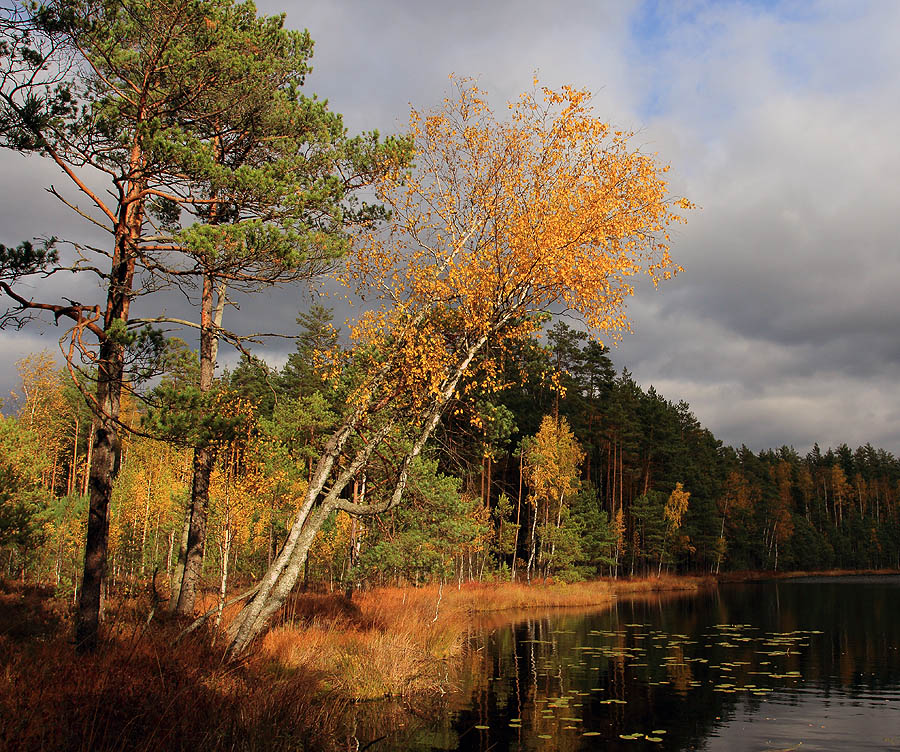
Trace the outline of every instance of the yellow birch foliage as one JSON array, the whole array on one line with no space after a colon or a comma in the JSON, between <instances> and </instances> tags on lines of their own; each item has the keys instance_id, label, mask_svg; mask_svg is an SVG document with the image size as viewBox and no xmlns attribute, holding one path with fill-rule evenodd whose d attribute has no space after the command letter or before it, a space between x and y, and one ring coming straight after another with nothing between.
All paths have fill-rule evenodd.
<instances>
[{"instance_id":1,"label":"yellow birch foliage","mask_svg":"<svg viewBox=\"0 0 900 752\"><path fill-rule=\"evenodd\" d=\"M64 448L71 444L72 438L69 434L70 407L64 396L64 378L53 356L46 351L26 356L16 363L21 381L21 394L13 393L20 405L18 416L21 425L41 437L39 450L42 454L41 459L48 467Z\"/></svg>"},{"instance_id":2,"label":"yellow birch foliage","mask_svg":"<svg viewBox=\"0 0 900 752\"><path fill-rule=\"evenodd\" d=\"M684 515L688 509L690 492L685 491L681 482L677 482L664 507L664 516L667 525L666 536L672 540L672 547L674 551L687 551L692 553L697 549L691 544L689 536L678 533L682 525Z\"/></svg>"},{"instance_id":3,"label":"yellow birch foliage","mask_svg":"<svg viewBox=\"0 0 900 752\"><path fill-rule=\"evenodd\" d=\"M625 545L625 539L626 527L624 517L624 509L620 506L617 510L613 519L612 532L616 542L617 551L620 552L624 551Z\"/></svg>"},{"instance_id":4,"label":"yellow birch foliage","mask_svg":"<svg viewBox=\"0 0 900 752\"><path fill-rule=\"evenodd\" d=\"M21 381L21 395L14 394L20 401L19 420L30 430L37 430L45 439L61 426L69 408L63 394L63 377L52 355L46 351L29 355L17 361L16 365Z\"/></svg>"},{"instance_id":5,"label":"yellow birch foliage","mask_svg":"<svg viewBox=\"0 0 900 752\"><path fill-rule=\"evenodd\" d=\"M389 351L396 394L409 394L414 406L438 395L461 350L484 335L499 345L503 339L534 333L533 316L542 311L565 309L580 315L594 331L612 339L628 329L624 303L633 292L632 277L646 272L655 284L680 270L669 255L670 224L683 219L677 211L693 207L688 200L669 198L663 177L668 167L630 145L631 133L614 130L592 113L589 92L566 86L558 90L538 87L510 104L503 120L492 111L484 93L470 79L455 80L455 94L436 112L411 112L410 128L415 144L416 170L410 176L398 169L388 173L377 187L378 197L391 209L393 221L385 231L370 229L358 233L344 280L364 294L375 293L386 306L364 316L352 331L356 341L367 344L375 361ZM364 388L357 397L360 403L373 398Z\"/></svg>"},{"instance_id":6,"label":"yellow birch foliage","mask_svg":"<svg viewBox=\"0 0 900 752\"><path fill-rule=\"evenodd\" d=\"M561 501L576 491L579 485L579 468L584 458L584 453L565 419L545 415L538 432L528 446L525 457L525 474L533 501Z\"/></svg>"},{"instance_id":7,"label":"yellow birch foliage","mask_svg":"<svg viewBox=\"0 0 900 752\"><path fill-rule=\"evenodd\" d=\"M135 435L128 438L126 459L113 492L109 537L111 555L138 553L142 562L147 552L142 547L147 547L160 530L169 530L176 524L181 513L179 500L188 492L190 479L187 471L190 459L189 450L143 436Z\"/></svg>"},{"instance_id":8,"label":"yellow birch foliage","mask_svg":"<svg viewBox=\"0 0 900 752\"><path fill-rule=\"evenodd\" d=\"M684 514L687 510L690 496L690 492L684 491L682 482L677 482L675 488L671 493L666 503L664 510L664 516L669 526L673 531L679 529L681 526Z\"/></svg>"}]
</instances>

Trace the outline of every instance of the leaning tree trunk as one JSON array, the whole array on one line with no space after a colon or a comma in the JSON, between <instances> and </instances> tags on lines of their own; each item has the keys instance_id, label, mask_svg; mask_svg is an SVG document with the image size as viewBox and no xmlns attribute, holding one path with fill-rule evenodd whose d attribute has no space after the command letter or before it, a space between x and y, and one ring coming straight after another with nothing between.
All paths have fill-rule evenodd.
<instances>
[{"instance_id":1,"label":"leaning tree trunk","mask_svg":"<svg viewBox=\"0 0 900 752\"><path fill-rule=\"evenodd\" d=\"M383 427L367 440L333 481L326 494L324 489L348 439L360 424L367 412L362 406L332 435L325 447L314 472L303 504L292 526L286 542L253 596L229 627L228 656L235 658L244 652L252 641L263 633L272 618L280 609L298 580L316 533L335 510L342 510L355 515L369 515L384 512L396 506L402 498L412 461L418 456L437 425L444 408L454 394L460 379L487 340L487 335L483 334L469 346L444 382L424 415L415 441L400 463L392 494L385 502L366 504L340 498L340 494L364 469L369 459L379 444L391 432L392 426ZM376 378L376 382L388 372L384 367Z\"/></svg>"}]
</instances>

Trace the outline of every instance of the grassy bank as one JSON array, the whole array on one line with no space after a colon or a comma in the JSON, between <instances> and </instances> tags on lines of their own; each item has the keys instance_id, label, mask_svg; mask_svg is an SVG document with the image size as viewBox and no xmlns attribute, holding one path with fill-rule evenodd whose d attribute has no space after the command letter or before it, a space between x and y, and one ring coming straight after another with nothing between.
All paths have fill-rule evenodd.
<instances>
[{"instance_id":1,"label":"grassy bank","mask_svg":"<svg viewBox=\"0 0 900 752\"><path fill-rule=\"evenodd\" d=\"M328 748L340 743L345 709L352 703L386 696L421 697L445 691L454 685L466 634L487 616L494 624L519 617L523 610L558 608L602 608L619 598L666 590L695 590L713 582L706 578L665 578L630 581L603 581L565 585L471 584L457 587L387 588L357 594L351 603L336 595L298 594L286 605L281 624L268 633L249 659L240 665L227 665L209 633L192 635L173 650L171 646L181 625L157 614L147 623L151 604L139 597L110 603L103 650L92 656L76 659L71 642L71 606L39 588L0 582L0 749L92 750L221 749L267 750Z\"/></svg>"},{"instance_id":2,"label":"grassy bank","mask_svg":"<svg viewBox=\"0 0 900 752\"><path fill-rule=\"evenodd\" d=\"M453 683L453 656L460 654L467 631L485 615L493 615L492 623L502 621L505 613L511 621L521 611L552 608L605 608L616 598L670 590L694 590L713 584L712 578L664 577L658 578L528 586L514 583L466 584L461 587L383 588L356 595L350 607L343 600L325 596L298 596L288 607L289 620L284 625L271 631L263 641L261 654L281 664L322 676L325 685L355 700L440 690ZM340 609L328 604L343 603Z\"/></svg>"},{"instance_id":3,"label":"grassy bank","mask_svg":"<svg viewBox=\"0 0 900 752\"><path fill-rule=\"evenodd\" d=\"M70 607L38 588L0 583L0 750L217 750L222 749L267 750L310 748L337 732L346 698L324 691L317 676L303 672L291 672L256 659L239 666L225 666L207 634L188 637L174 649L170 648L182 625L156 617L147 625L149 603L139 598L110 603L103 647L96 655L76 657L71 641L72 627Z\"/></svg>"}]
</instances>

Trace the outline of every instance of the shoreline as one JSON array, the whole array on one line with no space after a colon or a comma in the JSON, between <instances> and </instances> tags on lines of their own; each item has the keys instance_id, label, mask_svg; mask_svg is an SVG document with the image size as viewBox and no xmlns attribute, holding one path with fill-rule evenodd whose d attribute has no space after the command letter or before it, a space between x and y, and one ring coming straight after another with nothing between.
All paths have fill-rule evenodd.
<instances>
[{"instance_id":1,"label":"shoreline","mask_svg":"<svg viewBox=\"0 0 900 752\"><path fill-rule=\"evenodd\" d=\"M716 578L719 583L745 582L765 582L777 580L790 580L844 578L883 576L900 576L900 569L833 569L820 571L812 570L795 570L783 572L751 571L732 572L721 574Z\"/></svg>"},{"instance_id":2,"label":"shoreline","mask_svg":"<svg viewBox=\"0 0 900 752\"><path fill-rule=\"evenodd\" d=\"M111 601L103 648L94 655L76 657L71 641L71 606L45 588L0 581L0 742L15 739L23 748L70 749L73 739L90 740L91 750L191 748L195 752L225 748L256 750L325 749L340 738L355 708L388 698L396 710L437 701L463 680L466 664L466 642L475 631L501 628L520 619L539 618L565 610L594 612L631 599L692 596L725 583L813 577L900 575L897 570L832 570L828 572L730 573L724 576L669 576L562 584L477 583L413 588L383 588L355 593L351 602L341 594L304 593L293 595L280 621L241 664L223 664L222 647L211 631L198 630L173 649L172 642L184 624L161 614L148 622L149 597Z\"/></svg>"}]
</instances>

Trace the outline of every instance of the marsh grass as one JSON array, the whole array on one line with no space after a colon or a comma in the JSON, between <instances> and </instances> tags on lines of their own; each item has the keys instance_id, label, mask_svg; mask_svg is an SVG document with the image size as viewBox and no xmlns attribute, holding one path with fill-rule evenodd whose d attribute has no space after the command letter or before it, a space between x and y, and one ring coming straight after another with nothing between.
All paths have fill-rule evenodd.
<instances>
[{"instance_id":1,"label":"marsh grass","mask_svg":"<svg viewBox=\"0 0 900 752\"><path fill-rule=\"evenodd\" d=\"M711 578L665 577L636 580L603 581L569 584L470 583L457 587L431 585L418 588L384 587L356 594L351 602L340 596L298 595L286 606L281 625L270 631L262 642L261 653L282 664L321 676L326 686L356 700L446 691L454 686L458 665L454 659L462 653L467 634L474 625L483 626L486 614L495 623L517 618L519 612L551 608L598 609L608 607L616 597L677 590L695 590L713 583Z\"/></svg>"},{"instance_id":2,"label":"marsh grass","mask_svg":"<svg viewBox=\"0 0 900 752\"><path fill-rule=\"evenodd\" d=\"M488 620L496 624L517 619L522 612L555 608L602 609L618 597L668 590L698 589L709 581L692 578L653 578L649 580L531 585L500 583L414 588L386 588L356 593L351 602L339 595L306 593L291 596L276 624L243 664L223 663L223 644L211 632L199 630L172 647L183 624L168 618L163 608L156 609L146 594L110 602L102 649L91 656L76 656L71 640L71 607L40 588L0 583L0 749L91 750L264 750L333 748L348 726L348 718L359 716L359 702L391 696L406 705L432 701L458 684L465 665L464 645L469 634ZM216 598L207 595L197 608L212 607ZM225 614L226 624L236 609Z\"/></svg>"},{"instance_id":3,"label":"marsh grass","mask_svg":"<svg viewBox=\"0 0 900 752\"><path fill-rule=\"evenodd\" d=\"M170 648L182 625L159 618L145 624L150 605L137 599L111 604L103 648L94 655L76 656L71 641L71 623L67 609L31 588L0 586L0 612L4 614L0 636L0 750L102 750L274 750L326 748L339 729L347 699L324 690L319 676L274 665L256 657L244 664L228 666L221 661L221 650L212 649L209 633L196 633ZM50 629L45 615L56 615ZM8 629L14 614L16 630Z\"/></svg>"}]
</instances>

